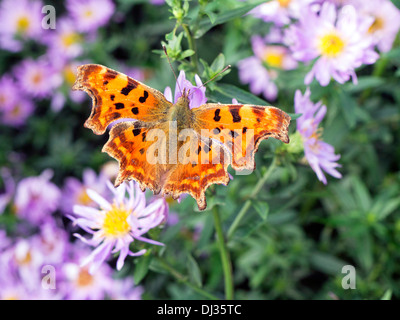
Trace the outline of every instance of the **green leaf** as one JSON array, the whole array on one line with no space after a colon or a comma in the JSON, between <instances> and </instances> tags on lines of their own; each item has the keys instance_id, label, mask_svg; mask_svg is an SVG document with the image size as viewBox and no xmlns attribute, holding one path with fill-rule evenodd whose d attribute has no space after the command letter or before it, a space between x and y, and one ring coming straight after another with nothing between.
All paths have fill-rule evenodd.
<instances>
[{"instance_id":1,"label":"green leaf","mask_svg":"<svg viewBox=\"0 0 400 320\"><path fill-rule=\"evenodd\" d=\"M192 49L188 49L184 51L180 54L180 58L183 59L191 56L195 54L195 51L191 50Z\"/></svg>"},{"instance_id":2,"label":"green leaf","mask_svg":"<svg viewBox=\"0 0 400 320\"><path fill-rule=\"evenodd\" d=\"M400 0L391 0L394 5L399 9L400 9Z\"/></svg>"},{"instance_id":3,"label":"green leaf","mask_svg":"<svg viewBox=\"0 0 400 320\"><path fill-rule=\"evenodd\" d=\"M201 272L199 266L194 258L188 252L188 257L187 266L189 277L191 281L192 282L199 287L202 287L202 279Z\"/></svg>"},{"instance_id":4,"label":"green leaf","mask_svg":"<svg viewBox=\"0 0 400 320\"><path fill-rule=\"evenodd\" d=\"M212 25L216 22L217 16L215 13L210 10L205 10L204 12L208 17L209 18Z\"/></svg>"},{"instance_id":5,"label":"green leaf","mask_svg":"<svg viewBox=\"0 0 400 320\"><path fill-rule=\"evenodd\" d=\"M366 270L370 270L372 267L374 259L373 256L372 240L370 235L366 233L357 239L357 245L358 251L357 249L356 253L361 264L364 268Z\"/></svg>"},{"instance_id":6,"label":"green leaf","mask_svg":"<svg viewBox=\"0 0 400 320\"><path fill-rule=\"evenodd\" d=\"M378 219L381 220L385 219L385 218L396 210L400 205L400 198L398 199L393 199L387 202L382 210L378 212L376 212L377 216Z\"/></svg>"},{"instance_id":7,"label":"green leaf","mask_svg":"<svg viewBox=\"0 0 400 320\"><path fill-rule=\"evenodd\" d=\"M225 58L223 54L221 52L215 59L211 65L211 69L216 73L220 72L225 66Z\"/></svg>"},{"instance_id":8,"label":"green leaf","mask_svg":"<svg viewBox=\"0 0 400 320\"><path fill-rule=\"evenodd\" d=\"M325 273L335 276L341 273L342 267L348 264L348 263L332 255L324 253L318 252L313 252L310 259L312 265L317 269Z\"/></svg>"},{"instance_id":9,"label":"green leaf","mask_svg":"<svg viewBox=\"0 0 400 320\"><path fill-rule=\"evenodd\" d=\"M392 290L388 289L384 294L381 299L382 300L391 300L392 296Z\"/></svg>"},{"instance_id":10,"label":"green leaf","mask_svg":"<svg viewBox=\"0 0 400 320\"><path fill-rule=\"evenodd\" d=\"M139 258L137 263L135 266L134 275L134 279L135 285L138 285L143 279L147 274L149 269L149 266L153 256L151 253L152 249L149 249L144 255Z\"/></svg>"},{"instance_id":11,"label":"green leaf","mask_svg":"<svg viewBox=\"0 0 400 320\"><path fill-rule=\"evenodd\" d=\"M288 113L288 114L291 118L291 120L296 120L300 117L303 115L300 113L295 113L297 114L293 113Z\"/></svg>"},{"instance_id":12,"label":"green leaf","mask_svg":"<svg viewBox=\"0 0 400 320\"><path fill-rule=\"evenodd\" d=\"M271 104L260 98L248 92L233 85L229 84L219 83L215 90L220 94L216 96L220 99L215 101L223 103L232 103L233 98L237 99L239 103L248 104L260 105L267 106L271 105Z\"/></svg>"},{"instance_id":13,"label":"green leaf","mask_svg":"<svg viewBox=\"0 0 400 320\"><path fill-rule=\"evenodd\" d=\"M370 88L375 88L377 87L385 84L385 80L383 78L372 76L365 76L363 77L359 77L358 80L358 84L349 83L344 85L344 89L349 93L355 93L363 91Z\"/></svg>"},{"instance_id":14,"label":"green leaf","mask_svg":"<svg viewBox=\"0 0 400 320\"><path fill-rule=\"evenodd\" d=\"M216 17L213 17L214 22L212 24L212 20L209 15L205 18L200 21L198 28L194 33L194 38L199 38L203 35L214 26L225 23L233 19L241 17L257 6L268 1L258 1L251 4L245 4L242 6L235 9L229 10L224 11L226 12L219 13Z\"/></svg>"},{"instance_id":15,"label":"green leaf","mask_svg":"<svg viewBox=\"0 0 400 320\"><path fill-rule=\"evenodd\" d=\"M258 201L253 203L253 207L254 207L256 211L262 219L264 221L266 221L268 216L269 210L269 206L267 202L264 202Z\"/></svg>"},{"instance_id":16,"label":"green leaf","mask_svg":"<svg viewBox=\"0 0 400 320\"><path fill-rule=\"evenodd\" d=\"M371 207L371 198L369 193L367 189L362 181L356 177L353 177L352 181L355 194L355 198L357 202L359 207L361 207L365 214Z\"/></svg>"},{"instance_id":17,"label":"green leaf","mask_svg":"<svg viewBox=\"0 0 400 320\"><path fill-rule=\"evenodd\" d=\"M339 96L339 104L343 111L344 118L349 128L353 128L356 124L357 116L356 110L358 106L356 101L351 95L344 91L342 91Z\"/></svg>"}]
</instances>

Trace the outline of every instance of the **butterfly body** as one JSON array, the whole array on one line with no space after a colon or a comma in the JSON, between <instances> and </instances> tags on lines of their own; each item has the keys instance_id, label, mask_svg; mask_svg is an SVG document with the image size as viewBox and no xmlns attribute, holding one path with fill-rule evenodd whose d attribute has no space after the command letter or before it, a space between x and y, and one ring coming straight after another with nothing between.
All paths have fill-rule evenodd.
<instances>
[{"instance_id":1,"label":"butterfly body","mask_svg":"<svg viewBox=\"0 0 400 320\"><path fill-rule=\"evenodd\" d=\"M254 155L262 140L272 137L288 143L288 127L291 119L286 113L275 107L247 105L206 104L197 108L189 109L190 94L185 90L175 104L168 101L162 93L121 73L100 65L89 64L78 67L78 77L72 89L86 91L92 98L93 103L91 115L84 124L96 134L103 134L109 125L116 120L127 120L116 124L111 128L108 142L104 146L102 150L119 161L120 169L115 185L120 185L123 181L135 179L144 191L147 187L156 194L161 193L165 196L171 196L176 200L181 194L188 193L196 200L200 210L204 210L206 206L205 190L212 184L229 184L228 166L230 165L236 170L255 170Z\"/></svg>"},{"instance_id":2,"label":"butterfly body","mask_svg":"<svg viewBox=\"0 0 400 320\"><path fill-rule=\"evenodd\" d=\"M189 105L189 99L187 93L185 93L185 94L178 98L177 102L171 107L168 117L169 121L176 121L178 130L181 130L193 126L193 113L190 108Z\"/></svg>"}]
</instances>

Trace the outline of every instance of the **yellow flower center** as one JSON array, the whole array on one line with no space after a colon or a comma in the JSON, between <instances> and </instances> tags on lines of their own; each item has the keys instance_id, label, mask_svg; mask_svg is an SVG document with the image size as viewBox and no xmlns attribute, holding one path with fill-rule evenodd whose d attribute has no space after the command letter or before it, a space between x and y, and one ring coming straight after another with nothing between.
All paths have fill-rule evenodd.
<instances>
[{"instance_id":1,"label":"yellow flower center","mask_svg":"<svg viewBox=\"0 0 400 320\"><path fill-rule=\"evenodd\" d=\"M70 33L69 33L62 35L61 39L64 46L67 47L71 46L79 42L81 42L81 35L77 34L79 33L74 33L72 32Z\"/></svg>"},{"instance_id":2,"label":"yellow flower center","mask_svg":"<svg viewBox=\"0 0 400 320\"><path fill-rule=\"evenodd\" d=\"M28 17L24 16L17 20L17 32L20 33L24 34L28 29L30 25L30 21Z\"/></svg>"},{"instance_id":3,"label":"yellow flower center","mask_svg":"<svg viewBox=\"0 0 400 320\"><path fill-rule=\"evenodd\" d=\"M93 282L93 277L88 271L86 268L84 268L80 270L76 283L77 283L77 286L81 287L85 287L91 285Z\"/></svg>"},{"instance_id":4,"label":"yellow flower center","mask_svg":"<svg viewBox=\"0 0 400 320\"><path fill-rule=\"evenodd\" d=\"M12 116L16 117L20 115L22 110L20 109L22 109L20 104L16 104L12 110L11 113Z\"/></svg>"},{"instance_id":5,"label":"yellow flower center","mask_svg":"<svg viewBox=\"0 0 400 320\"><path fill-rule=\"evenodd\" d=\"M172 197L168 197L167 199L166 197L166 202L170 205L174 204L175 202L176 204L176 199L175 201Z\"/></svg>"},{"instance_id":6,"label":"yellow flower center","mask_svg":"<svg viewBox=\"0 0 400 320\"><path fill-rule=\"evenodd\" d=\"M274 52L270 52L265 54L264 59L265 62L268 66L276 68L282 68L283 62L283 54L278 53Z\"/></svg>"},{"instance_id":7,"label":"yellow flower center","mask_svg":"<svg viewBox=\"0 0 400 320\"><path fill-rule=\"evenodd\" d=\"M42 74L40 73L35 73L32 77L31 79L34 85L35 84L40 84L38 83L42 82Z\"/></svg>"},{"instance_id":8,"label":"yellow flower center","mask_svg":"<svg viewBox=\"0 0 400 320\"><path fill-rule=\"evenodd\" d=\"M320 51L322 55L332 58L337 57L343 50L345 46L345 42L335 33L330 33L325 35L320 38L318 46Z\"/></svg>"},{"instance_id":9,"label":"yellow flower center","mask_svg":"<svg viewBox=\"0 0 400 320\"><path fill-rule=\"evenodd\" d=\"M22 266L23 265L28 265L32 260L32 256L30 252L27 252L25 256L23 257L16 258L16 262L20 265Z\"/></svg>"},{"instance_id":10,"label":"yellow flower center","mask_svg":"<svg viewBox=\"0 0 400 320\"><path fill-rule=\"evenodd\" d=\"M5 95L0 94L0 106L6 103L7 99Z\"/></svg>"},{"instance_id":11,"label":"yellow flower center","mask_svg":"<svg viewBox=\"0 0 400 320\"><path fill-rule=\"evenodd\" d=\"M84 16L87 18L91 18L89 17L93 16L93 11L91 10L86 10Z\"/></svg>"},{"instance_id":12,"label":"yellow flower center","mask_svg":"<svg viewBox=\"0 0 400 320\"><path fill-rule=\"evenodd\" d=\"M281 7L286 7L284 8L288 7L291 1L292 0L278 0L279 3Z\"/></svg>"},{"instance_id":13,"label":"yellow flower center","mask_svg":"<svg viewBox=\"0 0 400 320\"><path fill-rule=\"evenodd\" d=\"M86 206L92 203L93 202L91 198L88 195L86 191L86 189L82 189L82 190L79 194L77 198L77 202L82 205L84 205Z\"/></svg>"},{"instance_id":14,"label":"yellow flower center","mask_svg":"<svg viewBox=\"0 0 400 320\"><path fill-rule=\"evenodd\" d=\"M383 19L379 17L375 17L375 19L373 23L370 27L368 31L370 33L374 33L379 30L383 29L384 25L384 21Z\"/></svg>"},{"instance_id":15,"label":"yellow flower center","mask_svg":"<svg viewBox=\"0 0 400 320\"><path fill-rule=\"evenodd\" d=\"M111 209L111 210L107 211L104 219L102 228L105 236L113 237L117 237L126 235L130 231L130 226L127 221L127 219L130 215L130 211L126 210L122 205L122 207L118 207L114 204Z\"/></svg>"}]
</instances>

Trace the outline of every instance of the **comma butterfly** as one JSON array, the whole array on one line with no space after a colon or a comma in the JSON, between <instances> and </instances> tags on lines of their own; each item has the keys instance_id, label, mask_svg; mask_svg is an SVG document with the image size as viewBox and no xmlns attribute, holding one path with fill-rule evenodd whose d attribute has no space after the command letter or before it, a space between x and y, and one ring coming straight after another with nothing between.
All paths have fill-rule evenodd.
<instances>
[{"instance_id":1,"label":"comma butterfly","mask_svg":"<svg viewBox=\"0 0 400 320\"><path fill-rule=\"evenodd\" d=\"M200 210L204 210L206 206L205 190L212 184L228 184L229 178L227 168L229 164L236 170L255 170L254 155L261 141L270 137L289 143L288 130L290 118L286 113L276 107L235 104L205 104L193 109L189 108L189 92L185 91L175 104L168 101L162 93L128 76L101 65L87 64L79 67L76 81L72 89L86 91L93 100L91 114L85 123L85 127L89 128L97 135L103 134L112 122L122 119L127 121L117 123L111 128L109 139L102 150L119 161L119 173L115 183L116 187L126 180L136 179L143 191L148 188L156 194L171 196L176 200L182 193L188 193L196 200Z\"/></svg>"}]
</instances>

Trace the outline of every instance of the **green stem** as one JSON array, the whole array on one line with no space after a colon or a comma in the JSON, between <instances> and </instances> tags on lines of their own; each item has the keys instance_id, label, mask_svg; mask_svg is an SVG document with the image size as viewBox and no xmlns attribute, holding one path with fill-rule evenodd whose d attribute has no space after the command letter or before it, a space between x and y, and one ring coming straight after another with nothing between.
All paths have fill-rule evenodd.
<instances>
[{"instance_id":1,"label":"green stem","mask_svg":"<svg viewBox=\"0 0 400 320\"><path fill-rule=\"evenodd\" d=\"M225 241L222 229L222 224L217 205L213 209L213 213L214 219L218 245L221 257L223 272L224 272L225 290L225 296L226 300L232 300L234 297L234 289L233 280L232 269L229 252Z\"/></svg>"},{"instance_id":2,"label":"green stem","mask_svg":"<svg viewBox=\"0 0 400 320\"><path fill-rule=\"evenodd\" d=\"M197 53L196 44L193 38L190 30L188 26L184 24L182 24L182 27L185 33L186 37L188 41L189 49L193 50L194 52L194 53L191 57L191 62L195 71L195 73L199 74L199 70Z\"/></svg>"},{"instance_id":3,"label":"green stem","mask_svg":"<svg viewBox=\"0 0 400 320\"><path fill-rule=\"evenodd\" d=\"M176 270L166 262L166 261L159 257L156 258L162 268L169 272L175 279L182 283L183 283L201 295L211 300L218 300L219 298L209 293L193 284L189 281L188 281L187 277L183 275Z\"/></svg>"},{"instance_id":4,"label":"green stem","mask_svg":"<svg viewBox=\"0 0 400 320\"><path fill-rule=\"evenodd\" d=\"M266 182L275 168L276 166L276 157L274 157L271 164L268 169L264 175L258 182L254 188L251 194L249 199L245 202L229 229L227 234L227 238L230 239L233 235L240 223L242 219L250 208L253 200L263 187Z\"/></svg>"}]
</instances>

